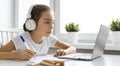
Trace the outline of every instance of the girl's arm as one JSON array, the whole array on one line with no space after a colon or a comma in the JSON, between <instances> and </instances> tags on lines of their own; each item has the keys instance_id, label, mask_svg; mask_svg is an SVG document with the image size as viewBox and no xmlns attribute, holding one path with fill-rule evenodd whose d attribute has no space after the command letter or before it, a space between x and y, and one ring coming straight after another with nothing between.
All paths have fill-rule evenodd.
<instances>
[{"instance_id":1,"label":"girl's arm","mask_svg":"<svg viewBox=\"0 0 120 66\"><path fill-rule=\"evenodd\" d=\"M0 48L0 52L10 52L16 49L15 48L15 47L12 41L9 41L9 42Z\"/></svg>"},{"instance_id":2,"label":"girl's arm","mask_svg":"<svg viewBox=\"0 0 120 66\"><path fill-rule=\"evenodd\" d=\"M12 41L9 42L5 45L0 48L0 59L16 59L16 52L10 52L16 49L15 48L15 47Z\"/></svg>"},{"instance_id":3,"label":"girl's arm","mask_svg":"<svg viewBox=\"0 0 120 66\"><path fill-rule=\"evenodd\" d=\"M57 41L55 45L56 47L60 48L60 50L56 50L58 51L53 55L56 56L60 56L68 54L76 53L76 48L71 46L70 45L66 43L61 41Z\"/></svg>"},{"instance_id":4,"label":"girl's arm","mask_svg":"<svg viewBox=\"0 0 120 66\"><path fill-rule=\"evenodd\" d=\"M9 42L4 46L0 48L0 60L4 60L13 59L26 60L28 60L29 59L35 55L35 54L36 53L31 50L27 49L20 51L12 51L15 50L15 47L12 41L11 41Z\"/></svg>"}]
</instances>

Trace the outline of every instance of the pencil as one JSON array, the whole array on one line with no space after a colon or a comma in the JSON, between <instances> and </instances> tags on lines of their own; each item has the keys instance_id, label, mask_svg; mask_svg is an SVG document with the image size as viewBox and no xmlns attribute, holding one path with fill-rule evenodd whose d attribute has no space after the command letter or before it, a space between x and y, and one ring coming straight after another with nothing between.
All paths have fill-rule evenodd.
<instances>
[{"instance_id":1,"label":"pencil","mask_svg":"<svg viewBox=\"0 0 120 66\"><path fill-rule=\"evenodd\" d=\"M49 60L42 60L49 63L56 64L56 62Z\"/></svg>"},{"instance_id":2,"label":"pencil","mask_svg":"<svg viewBox=\"0 0 120 66\"><path fill-rule=\"evenodd\" d=\"M48 63L55 64L53 65L59 66L63 66L64 65L64 61L56 60L42 60Z\"/></svg>"},{"instance_id":3,"label":"pencil","mask_svg":"<svg viewBox=\"0 0 120 66\"><path fill-rule=\"evenodd\" d=\"M43 61L42 60L40 64L47 66L55 66L55 64L53 64Z\"/></svg>"}]
</instances>

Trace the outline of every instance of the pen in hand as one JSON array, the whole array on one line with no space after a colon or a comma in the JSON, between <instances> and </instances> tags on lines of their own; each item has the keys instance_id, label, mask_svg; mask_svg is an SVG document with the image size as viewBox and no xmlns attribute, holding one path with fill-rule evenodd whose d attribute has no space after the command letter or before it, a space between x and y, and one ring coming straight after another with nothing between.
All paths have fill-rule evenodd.
<instances>
[{"instance_id":1,"label":"pen in hand","mask_svg":"<svg viewBox=\"0 0 120 66\"><path fill-rule=\"evenodd\" d=\"M26 40L22 37L24 36L20 36L20 37L26 48L30 50L30 48L25 41ZM34 58L35 60L35 56L34 54Z\"/></svg>"},{"instance_id":2,"label":"pen in hand","mask_svg":"<svg viewBox=\"0 0 120 66\"><path fill-rule=\"evenodd\" d=\"M27 49L30 49L22 36L20 36L20 37L24 44Z\"/></svg>"}]
</instances>

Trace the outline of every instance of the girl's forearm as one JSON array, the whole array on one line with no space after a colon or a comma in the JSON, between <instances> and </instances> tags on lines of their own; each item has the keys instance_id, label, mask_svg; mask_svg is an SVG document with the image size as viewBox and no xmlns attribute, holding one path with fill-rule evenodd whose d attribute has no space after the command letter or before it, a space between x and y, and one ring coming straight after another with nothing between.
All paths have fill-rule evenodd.
<instances>
[{"instance_id":1,"label":"girl's forearm","mask_svg":"<svg viewBox=\"0 0 120 66\"><path fill-rule=\"evenodd\" d=\"M0 52L0 60L10 60L17 59L17 54L19 53L15 52Z\"/></svg>"},{"instance_id":2,"label":"girl's forearm","mask_svg":"<svg viewBox=\"0 0 120 66\"><path fill-rule=\"evenodd\" d=\"M68 52L66 53L69 54L76 53L76 48L74 47L70 47L64 50L64 51Z\"/></svg>"}]
</instances>

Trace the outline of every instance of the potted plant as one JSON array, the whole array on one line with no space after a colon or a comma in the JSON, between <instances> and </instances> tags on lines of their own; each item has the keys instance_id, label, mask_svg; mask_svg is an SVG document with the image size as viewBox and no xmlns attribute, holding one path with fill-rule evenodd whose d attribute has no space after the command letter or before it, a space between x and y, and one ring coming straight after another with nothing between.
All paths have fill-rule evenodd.
<instances>
[{"instance_id":1,"label":"potted plant","mask_svg":"<svg viewBox=\"0 0 120 66\"><path fill-rule=\"evenodd\" d=\"M78 32L80 31L79 24L76 24L73 22L66 24L65 28L68 33L68 42L71 43L77 43L78 41Z\"/></svg>"},{"instance_id":2,"label":"potted plant","mask_svg":"<svg viewBox=\"0 0 120 66\"><path fill-rule=\"evenodd\" d=\"M109 27L110 27L110 29L112 33L112 43L115 44L120 44L120 19L115 19L117 20L112 20L112 22Z\"/></svg>"}]
</instances>

